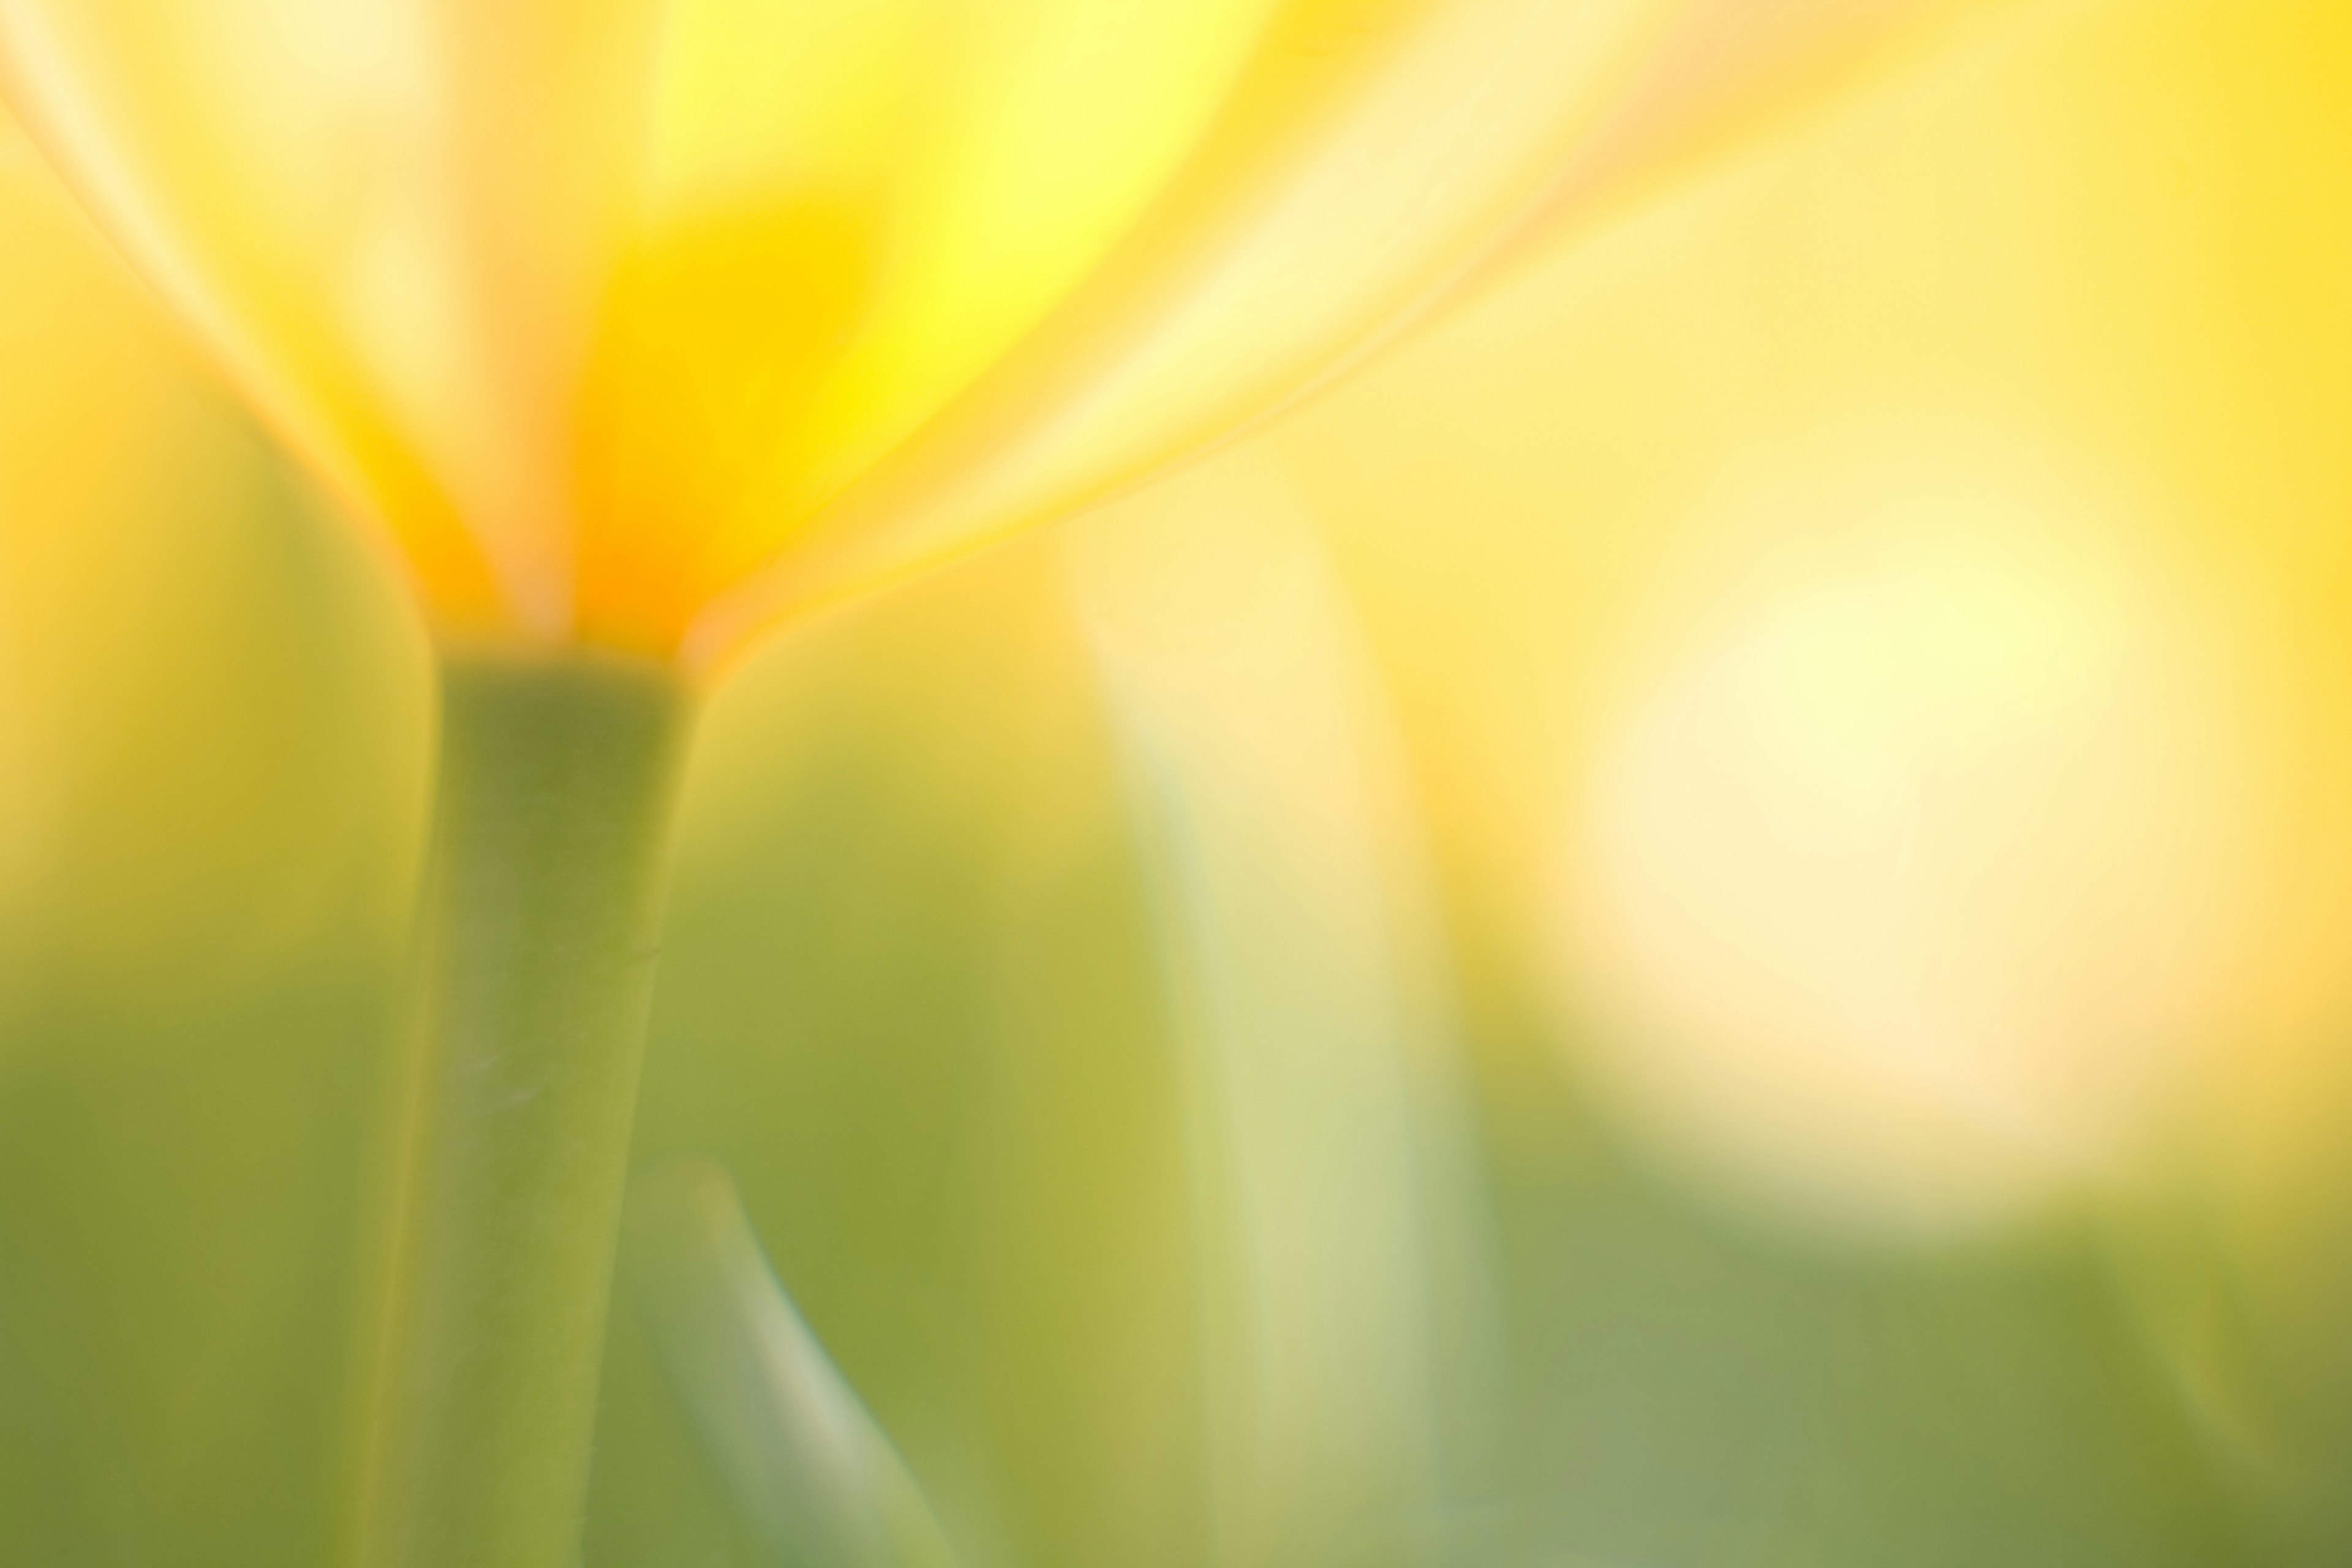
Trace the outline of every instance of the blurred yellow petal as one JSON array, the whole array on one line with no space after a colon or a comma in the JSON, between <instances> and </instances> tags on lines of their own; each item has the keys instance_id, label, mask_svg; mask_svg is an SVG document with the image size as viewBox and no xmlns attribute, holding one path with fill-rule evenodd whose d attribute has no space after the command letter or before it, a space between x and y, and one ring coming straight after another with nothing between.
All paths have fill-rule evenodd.
<instances>
[{"instance_id":1,"label":"blurred yellow petal","mask_svg":"<svg viewBox=\"0 0 2352 1568\"><path fill-rule=\"evenodd\" d=\"M366 512L389 524L441 617L463 629L672 641L720 574L788 530L810 487L889 444L1024 331L1135 217L1181 160L1247 58L1268 0L1017 4L456 5L409 0L241 0L236 6L26 4L0 10L11 85L128 248L197 321L275 418Z\"/></svg>"},{"instance_id":2,"label":"blurred yellow petal","mask_svg":"<svg viewBox=\"0 0 2352 1568\"><path fill-rule=\"evenodd\" d=\"M1192 156L1132 233L969 395L838 500L778 571L719 610L704 631L719 646L781 610L861 587L1009 528L1069 512L1117 491L1293 395L1433 295L1519 219L1671 7L1648 0L1572 5L1537 0L1294 0L1270 20L1244 72Z\"/></svg>"},{"instance_id":3,"label":"blurred yellow petal","mask_svg":"<svg viewBox=\"0 0 2352 1568\"><path fill-rule=\"evenodd\" d=\"M467 298L453 151L446 141L447 105L425 11L399 0L236 0L228 5L11 6L4 18L12 47L11 92L28 117L73 151L74 168L115 237L207 337L265 409L370 515L391 522L439 600L463 616L495 616L505 588L468 523L518 515L492 475L516 456L489 404L479 300Z\"/></svg>"},{"instance_id":4,"label":"blurred yellow petal","mask_svg":"<svg viewBox=\"0 0 2352 1568\"><path fill-rule=\"evenodd\" d=\"M1034 0L1019 5L746 5L740 0L703 0L678 9L658 91L648 213L609 299L583 429L583 598L589 635L624 642L645 627L676 626L786 542L828 492L911 432L1023 336L1135 220L1190 147L1246 56L1265 1L1150 0L1111 8L1090 0ZM799 85L775 61L809 74L840 58L848 70Z\"/></svg>"},{"instance_id":5,"label":"blurred yellow petal","mask_svg":"<svg viewBox=\"0 0 2352 1568\"><path fill-rule=\"evenodd\" d=\"M1640 180L1690 167L1891 53L2004 0L1627 0L1598 5L1329 0L1287 5L1202 149L1133 237L970 397L819 519L806 544L709 617L701 637L716 652L768 617L885 579L1004 529L1083 509L1296 398L1462 284L1539 248L1598 200Z\"/></svg>"},{"instance_id":6,"label":"blurred yellow petal","mask_svg":"<svg viewBox=\"0 0 2352 1568\"><path fill-rule=\"evenodd\" d=\"M1586 147L1633 158L1898 6L1682 0L0 0L0 64L8 91L126 248L202 330L274 420L400 548L438 624L451 633L717 657L766 621L1102 497L1293 396L1455 283L1549 201Z\"/></svg>"},{"instance_id":7,"label":"blurred yellow petal","mask_svg":"<svg viewBox=\"0 0 2352 1568\"><path fill-rule=\"evenodd\" d=\"M303 504L290 475L5 116L0 116L0 927L19 935L6 960L56 972L172 946L216 984L235 964L274 952L351 883L351 814L388 753L415 736L406 712L345 727L334 712L352 654L382 636L378 600L354 595L341 543L293 528ZM274 597L294 584L306 597L292 605ZM287 634L299 641L301 659L287 658Z\"/></svg>"},{"instance_id":8,"label":"blurred yellow petal","mask_svg":"<svg viewBox=\"0 0 2352 1568\"><path fill-rule=\"evenodd\" d=\"M1629 89L1561 169L1546 205L1498 261L1538 256L1612 201L1646 190L1729 148L1756 142L1766 131L1837 100L1839 89L1905 51L1941 38L1958 23L2001 10L2001 0L1692 0Z\"/></svg>"}]
</instances>

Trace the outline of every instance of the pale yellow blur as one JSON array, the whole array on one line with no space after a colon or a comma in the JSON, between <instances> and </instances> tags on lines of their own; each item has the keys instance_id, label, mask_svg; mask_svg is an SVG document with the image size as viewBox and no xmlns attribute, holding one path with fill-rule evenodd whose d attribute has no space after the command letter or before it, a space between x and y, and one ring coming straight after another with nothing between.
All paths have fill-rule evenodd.
<instances>
[{"instance_id":1,"label":"pale yellow blur","mask_svg":"<svg viewBox=\"0 0 2352 1568\"><path fill-rule=\"evenodd\" d=\"M1546 205L1586 136L1608 128L1612 166L1679 144L1714 112L1867 24L1956 8L1954 0L1790 0L1728 13L1719 0L829 0L467 4L441 0L9 0L0 5L0 81L110 228L295 444L396 544L441 626L452 634L721 657L763 623L1104 495L1290 395L1433 296ZM1663 97L1649 61L1688 55L1689 27L1721 24L1734 59Z\"/></svg>"},{"instance_id":2,"label":"pale yellow blur","mask_svg":"<svg viewBox=\"0 0 2352 1568\"><path fill-rule=\"evenodd\" d=\"M1554 935L1597 1083L1647 1133L1746 1200L1789 1203L1878 1230L1931 1234L2014 1219L2057 1197L2124 1182L2174 1120L2194 1047L2230 1029L2227 990L2243 973L2258 806L2225 649L2152 574L2075 542L2113 502L1984 471L1900 474L1845 494L1799 489L1775 519L1751 496L1739 524L1786 538L1843 535L1808 562L1780 547L1699 587L1708 605L1614 696L1560 859Z\"/></svg>"},{"instance_id":3,"label":"pale yellow blur","mask_svg":"<svg viewBox=\"0 0 2352 1568\"><path fill-rule=\"evenodd\" d=\"M413 700L347 724L351 690L332 686L388 629L331 536L320 539L289 473L11 124L0 119L0 925L13 934L8 957L33 973L0 976L0 985L55 984L59 967L90 963L118 991L140 979L140 963L189 964L215 981L306 931L358 868L399 847L354 840L351 830L417 724ZM268 596L300 591L331 630ZM306 737L293 753L275 743L290 725Z\"/></svg>"},{"instance_id":4,"label":"pale yellow blur","mask_svg":"<svg viewBox=\"0 0 2352 1568\"><path fill-rule=\"evenodd\" d=\"M2293 1269L2305 1217L2342 1187L2352 1065L2352 131L2341 91L2352 12L2289 1L2152 0L2022 12L1680 198L1614 209L1615 224L1292 425L1276 438L1340 531L1343 560L1381 635L1478 924L1530 993L1549 997L1570 1066L1681 1167L1812 1219L1962 1229L2039 1212L2071 1191L2183 1179ZM1846 806L1815 760L1845 744L1884 772L1880 801L1920 806L1911 851ZM1703 856L1638 784L1645 773L1688 789L1733 842ZM1685 971L1620 986L1627 944ZM1959 788L1966 756L2013 793ZM1969 671L1978 636L2009 662Z\"/></svg>"},{"instance_id":5,"label":"pale yellow blur","mask_svg":"<svg viewBox=\"0 0 2352 1568\"><path fill-rule=\"evenodd\" d=\"M1276 1568L1313 1558L1318 1545L1366 1516L1425 1517L1444 1507L1443 1412L1491 1391L1466 1386L1486 1324L1461 1309L1487 1284L1473 1242L1481 1214L1462 1106L1434 900L1403 754L1359 626L1331 576L1317 521L1281 467L1261 452L1210 461L1067 531L1072 596L1101 681L1154 931L1186 1127L1192 1216L1202 1258L1213 1568Z\"/></svg>"}]
</instances>

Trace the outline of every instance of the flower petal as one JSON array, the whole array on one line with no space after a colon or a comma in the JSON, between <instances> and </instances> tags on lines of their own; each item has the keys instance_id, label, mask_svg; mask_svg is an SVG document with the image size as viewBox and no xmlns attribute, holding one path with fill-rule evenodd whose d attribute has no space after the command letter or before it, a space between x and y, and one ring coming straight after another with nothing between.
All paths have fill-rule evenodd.
<instances>
[{"instance_id":1,"label":"flower petal","mask_svg":"<svg viewBox=\"0 0 2352 1568\"><path fill-rule=\"evenodd\" d=\"M1297 397L1434 302L1538 248L1608 197L1681 169L1748 129L1801 108L1891 51L2004 0L1635 0L1573 6L1539 0L1455 0L1451 5L1324 1L1286 6L1244 84L1190 168L1121 253L980 389L851 492L772 571L710 616L696 641L704 657L718 657L765 619L907 571L1017 526L1091 505Z\"/></svg>"},{"instance_id":2,"label":"flower petal","mask_svg":"<svg viewBox=\"0 0 2352 1568\"><path fill-rule=\"evenodd\" d=\"M772 616L883 580L1008 530L1096 501L1293 395L1444 289L1536 205L1559 163L1622 89L1674 6L1664 0L1289 0L1270 21L1242 78L1183 169L1114 253L961 399L844 494L770 573L707 618L692 646L711 658Z\"/></svg>"},{"instance_id":3,"label":"flower petal","mask_svg":"<svg viewBox=\"0 0 2352 1568\"><path fill-rule=\"evenodd\" d=\"M1946 35L1953 26L2000 9L2014 0L1692 0L1636 83L1561 171L1548 204L1507 254L1511 259L1539 252L1608 203L1684 175L1716 153L1750 143L1769 128L1826 105L1875 66Z\"/></svg>"}]
</instances>

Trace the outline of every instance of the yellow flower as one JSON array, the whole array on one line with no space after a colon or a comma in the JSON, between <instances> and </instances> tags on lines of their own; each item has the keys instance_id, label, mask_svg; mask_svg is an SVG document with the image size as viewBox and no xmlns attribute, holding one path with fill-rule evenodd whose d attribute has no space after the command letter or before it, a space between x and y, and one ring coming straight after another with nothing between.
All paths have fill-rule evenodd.
<instances>
[{"instance_id":1,"label":"yellow flower","mask_svg":"<svg viewBox=\"0 0 2352 1568\"><path fill-rule=\"evenodd\" d=\"M1672 149L1786 50L1935 9L1916 0L0 0L0 63L8 96L118 239L341 497L396 546L443 636L530 647L583 645L707 662L765 622L1101 497L1282 401L1466 273L1528 219Z\"/></svg>"}]
</instances>

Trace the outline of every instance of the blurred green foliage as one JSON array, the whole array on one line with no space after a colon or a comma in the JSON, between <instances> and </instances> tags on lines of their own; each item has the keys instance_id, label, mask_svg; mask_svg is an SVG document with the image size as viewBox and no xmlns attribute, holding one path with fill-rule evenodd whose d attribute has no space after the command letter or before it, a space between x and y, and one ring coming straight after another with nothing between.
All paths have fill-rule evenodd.
<instances>
[{"instance_id":1,"label":"blurred green foliage","mask_svg":"<svg viewBox=\"0 0 2352 1568\"><path fill-rule=\"evenodd\" d=\"M645 1162L691 1153L724 1166L806 1317L899 1444L971 1563L1184 1568L1207 1562L1195 1268L1160 980L1094 680L1045 544L1011 552L788 639L719 700L698 765L666 949L639 1148ZM371 1158L400 987L399 903L420 813L422 673L379 588L281 503L249 509L246 565L195 607L250 650L173 698L197 713L110 763L127 781L237 774L278 784L142 839L143 858L196 859L217 896L133 930L106 930L113 900L72 869L110 866L100 822L64 847L55 911L13 955L0 1077L0 1561L50 1565L307 1565L334 1560L372 1212ZM1942 1258L1840 1255L1747 1228L1685 1202L1619 1155L1554 1078L1536 1011L1496 978L1471 985L1469 1030L1504 1291L1510 1407L1426 1537L1441 1564L1618 1563L1633 1568L2138 1568L2333 1560L2264 1540L2248 1493L2174 1396L2099 1237L2086 1229ZM615 1315L588 1549L594 1568L711 1568L756 1563L625 1307ZM308 801L334 828L289 832L279 793ZM186 671L162 645L142 653L159 681ZM271 921L292 886L304 889L301 921Z\"/></svg>"}]
</instances>

